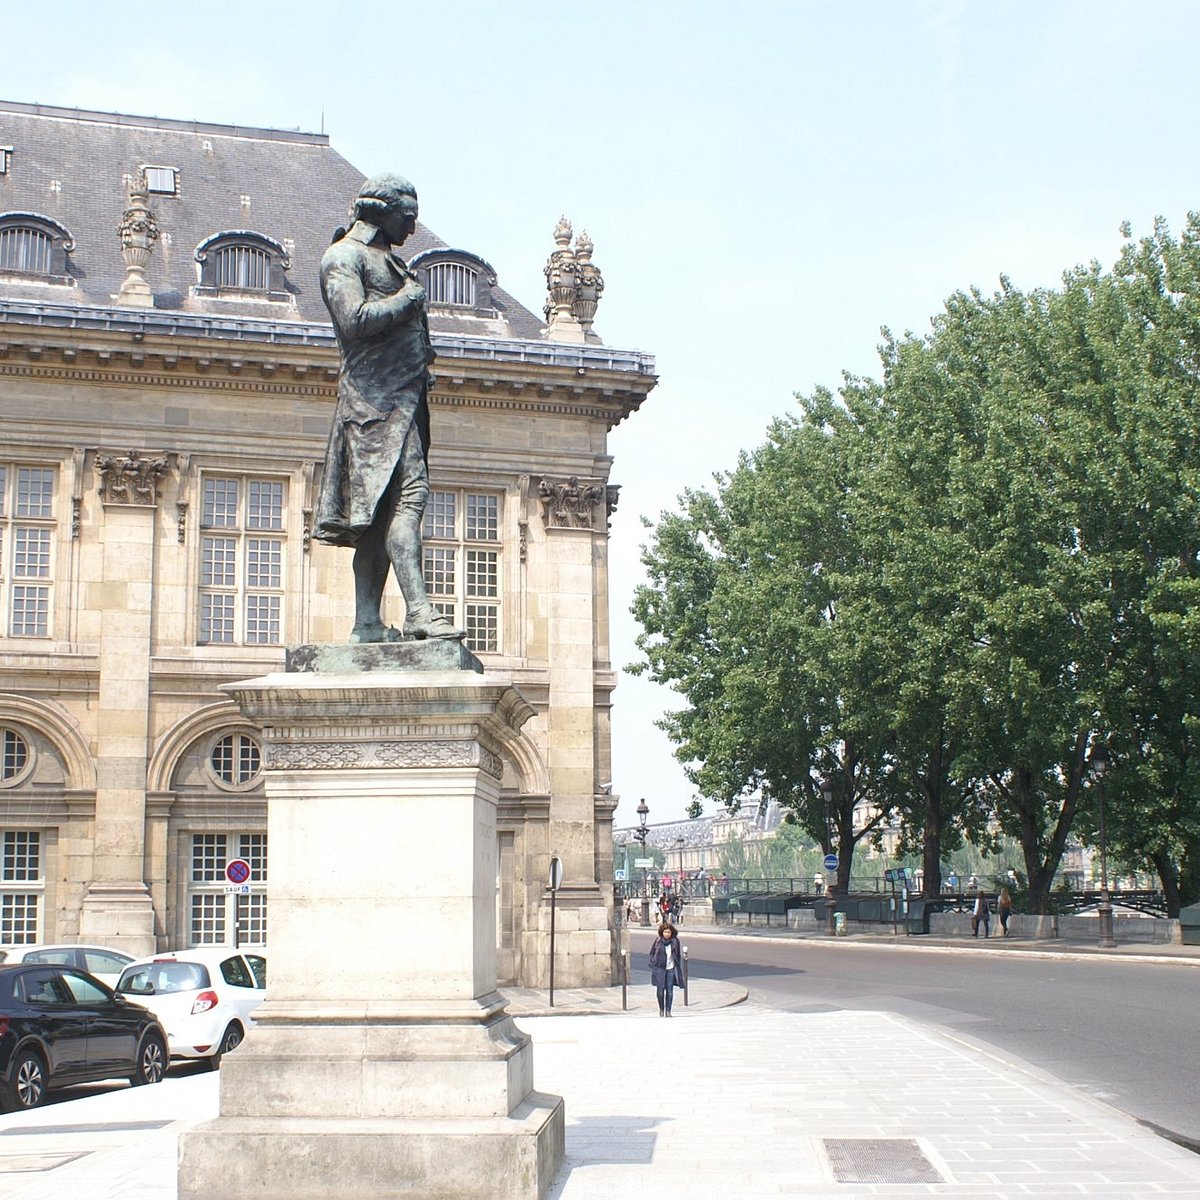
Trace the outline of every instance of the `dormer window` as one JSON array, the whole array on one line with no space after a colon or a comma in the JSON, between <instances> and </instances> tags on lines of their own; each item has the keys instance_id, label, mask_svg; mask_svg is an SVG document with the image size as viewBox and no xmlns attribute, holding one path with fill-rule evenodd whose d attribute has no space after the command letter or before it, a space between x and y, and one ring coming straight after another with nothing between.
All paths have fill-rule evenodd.
<instances>
[{"instance_id":1,"label":"dormer window","mask_svg":"<svg viewBox=\"0 0 1200 1200\"><path fill-rule=\"evenodd\" d=\"M145 175L148 192L152 195L176 196L178 192L178 173L176 168L168 166L142 165L141 169Z\"/></svg>"},{"instance_id":2,"label":"dormer window","mask_svg":"<svg viewBox=\"0 0 1200 1200\"><path fill-rule=\"evenodd\" d=\"M463 311L470 315L490 317L495 315L491 291L496 282L495 272L485 261L463 251L442 248L426 251L414 257L410 265L419 276L427 292L430 305Z\"/></svg>"},{"instance_id":3,"label":"dormer window","mask_svg":"<svg viewBox=\"0 0 1200 1200\"><path fill-rule=\"evenodd\" d=\"M429 302L438 304L465 305L474 307L476 303L478 272L469 266L455 262L432 263L428 269L428 284L427 289Z\"/></svg>"},{"instance_id":4,"label":"dormer window","mask_svg":"<svg viewBox=\"0 0 1200 1200\"><path fill-rule=\"evenodd\" d=\"M68 230L58 222L40 214L24 212L0 213L0 273L32 277L44 282L68 284L72 282L68 275L66 256L74 247L74 242Z\"/></svg>"},{"instance_id":5,"label":"dormer window","mask_svg":"<svg viewBox=\"0 0 1200 1200\"><path fill-rule=\"evenodd\" d=\"M262 234L248 231L227 231L212 236L196 248L195 257L200 266L199 294L250 297L277 300L289 300L285 272L290 268L290 259L281 243Z\"/></svg>"}]
</instances>

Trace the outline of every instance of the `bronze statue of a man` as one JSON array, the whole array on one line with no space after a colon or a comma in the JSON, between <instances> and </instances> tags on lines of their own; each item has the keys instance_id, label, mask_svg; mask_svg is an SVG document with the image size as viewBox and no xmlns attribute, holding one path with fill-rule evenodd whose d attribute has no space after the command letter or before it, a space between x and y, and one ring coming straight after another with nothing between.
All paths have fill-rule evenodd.
<instances>
[{"instance_id":1,"label":"bronze statue of a man","mask_svg":"<svg viewBox=\"0 0 1200 1200\"><path fill-rule=\"evenodd\" d=\"M425 290L395 251L413 233L418 213L416 190L406 179L388 173L365 181L356 199L350 229L337 232L319 267L322 294L333 321L341 356L338 395L315 520L314 537L329 544L354 547L355 618L351 642L395 641L404 638L461 638L465 636L428 599L422 571L421 527L428 494L429 409L427 397L433 353L428 328ZM381 602L389 568L393 569L406 605L403 634L382 621Z\"/></svg>"}]
</instances>

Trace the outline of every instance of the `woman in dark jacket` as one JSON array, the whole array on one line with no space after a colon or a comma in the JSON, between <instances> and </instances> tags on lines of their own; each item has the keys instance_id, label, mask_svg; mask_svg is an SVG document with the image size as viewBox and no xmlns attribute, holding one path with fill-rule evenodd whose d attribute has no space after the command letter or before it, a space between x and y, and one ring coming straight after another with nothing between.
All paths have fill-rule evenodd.
<instances>
[{"instance_id":1,"label":"woman in dark jacket","mask_svg":"<svg viewBox=\"0 0 1200 1200\"><path fill-rule=\"evenodd\" d=\"M673 990L676 985L684 986L684 979L681 952L675 927L667 921L659 926L658 935L650 951L649 959L652 981L656 989L660 1016L671 1017Z\"/></svg>"}]
</instances>

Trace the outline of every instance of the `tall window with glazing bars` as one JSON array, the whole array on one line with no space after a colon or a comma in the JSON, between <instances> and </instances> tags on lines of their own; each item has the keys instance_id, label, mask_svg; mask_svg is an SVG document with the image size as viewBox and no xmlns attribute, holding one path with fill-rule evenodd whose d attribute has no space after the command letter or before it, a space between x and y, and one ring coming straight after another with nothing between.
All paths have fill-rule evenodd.
<instances>
[{"instance_id":1,"label":"tall window with glazing bars","mask_svg":"<svg viewBox=\"0 0 1200 1200\"><path fill-rule=\"evenodd\" d=\"M55 538L54 502L57 472L51 467L0 464L0 589L3 595L5 634L14 637L47 638L50 634L54 542Z\"/></svg>"},{"instance_id":2,"label":"tall window with glazing bars","mask_svg":"<svg viewBox=\"0 0 1200 1200\"><path fill-rule=\"evenodd\" d=\"M213 832L192 834L189 880L189 927L186 935L193 945L230 944L232 940L232 923L237 920L241 942L257 945L265 944L267 935L267 834L260 832ZM250 868L249 894L235 897L225 892L225 871L227 863L235 857L246 861Z\"/></svg>"},{"instance_id":3,"label":"tall window with glazing bars","mask_svg":"<svg viewBox=\"0 0 1200 1200\"><path fill-rule=\"evenodd\" d=\"M41 832L28 830L4 830L2 838L2 856L0 860L0 943L7 945L30 944L39 941L39 914L44 884L42 871Z\"/></svg>"},{"instance_id":4,"label":"tall window with glazing bars","mask_svg":"<svg viewBox=\"0 0 1200 1200\"><path fill-rule=\"evenodd\" d=\"M279 644L283 637L283 598L285 535L285 484L280 480L208 475L203 480L199 622L198 640L200 644Z\"/></svg>"},{"instance_id":5,"label":"tall window with glazing bars","mask_svg":"<svg viewBox=\"0 0 1200 1200\"><path fill-rule=\"evenodd\" d=\"M466 491L432 491L426 508L423 533L424 576L432 604L467 632L467 645L476 652L499 652L501 620L500 567L500 496Z\"/></svg>"}]
</instances>

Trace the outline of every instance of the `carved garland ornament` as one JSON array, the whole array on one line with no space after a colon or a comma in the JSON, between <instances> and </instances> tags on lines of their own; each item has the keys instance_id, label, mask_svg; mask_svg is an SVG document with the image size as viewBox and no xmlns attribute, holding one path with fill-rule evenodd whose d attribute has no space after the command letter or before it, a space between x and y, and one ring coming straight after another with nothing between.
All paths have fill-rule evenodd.
<instances>
[{"instance_id":1,"label":"carved garland ornament","mask_svg":"<svg viewBox=\"0 0 1200 1200\"><path fill-rule=\"evenodd\" d=\"M495 779L502 778L503 764L499 757L473 741L416 741L348 744L341 742L266 743L264 747L264 768L270 770L344 769L351 768L411 768L478 767Z\"/></svg>"}]
</instances>

